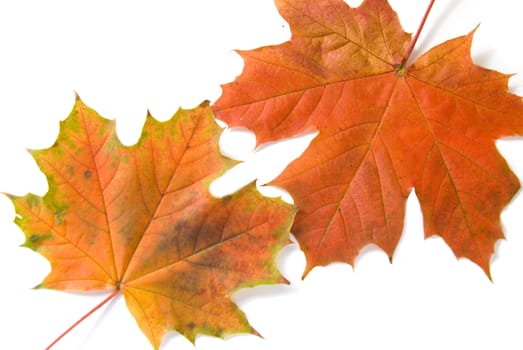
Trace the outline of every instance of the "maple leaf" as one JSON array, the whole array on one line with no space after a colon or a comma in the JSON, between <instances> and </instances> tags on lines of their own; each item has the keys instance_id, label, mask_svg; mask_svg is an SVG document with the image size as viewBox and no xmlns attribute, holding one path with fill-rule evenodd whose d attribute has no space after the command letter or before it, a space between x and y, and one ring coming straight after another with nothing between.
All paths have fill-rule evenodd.
<instances>
[{"instance_id":1,"label":"maple leaf","mask_svg":"<svg viewBox=\"0 0 523 350\"><path fill-rule=\"evenodd\" d=\"M273 183L289 190L299 209L292 230L307 257L306 273L315 266L342 260L351 264L364 246L374 242L391 257L402 233L406 199L413 187L422 207L425 236L439 235L446 241L456 256L470 258L489 275L489 262L496 240L503 238L499 218L500 212L519 188L519 182L495 148L495 140L506 136L521 135L523 131L523 104L520 97L507 92L509 75L486 69L473 64L470 54L473 33L450 40L431 49L411 65L406 64L422 26L414 38L403 31L396 14L386 0L366 0L357 8L351 8L341 0L275 0L280 13L290 24L292 39L280 45L239 52L245 62L244 72L235 81L224 86L222 96L213 106L216 116L231 125L247 127L257 134L258 144L278 140L313 130L320 132L301 157L291 163Z\"/></svg>"},{"instance_id":2,"label":"maple leaf","mask_svg":"<svg viewBox=\"0 0 523 350\"><path fill-rule=\"evenodd\" d=\"M49 181L49 191L43 198L30 194L23 197L12 197L19 217L16 221L26 234L25 244L50 260L52 270L39 287L70 291L112 290L123 294L128 307L138 324L156 349L167 331L176 330L193 342L198 334L220 336L240 332L256 333L248 323L244 314L229 298L237 288L264 283L284 282L276 267L276 253L288 240L288 234L294 213L293 207L279 200L262 197L253 185L239 192L223 198L213 198L208 191L208 184L234 162L220 155L217 144L220 131L207 104L192 110L179 110L170 121L161 123L148 116L138 145L127 147L120 144L115 134L115 122L104 119L77 99L71 114L61 125L61 132L55 145L47 150L30 151Z\"/></svg>"}]
</instances>

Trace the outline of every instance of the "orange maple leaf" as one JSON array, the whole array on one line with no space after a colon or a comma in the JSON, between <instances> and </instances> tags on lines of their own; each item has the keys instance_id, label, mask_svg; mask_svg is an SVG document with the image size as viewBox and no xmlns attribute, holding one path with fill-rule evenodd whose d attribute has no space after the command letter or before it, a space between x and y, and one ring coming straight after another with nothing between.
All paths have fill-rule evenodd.
<instances>
[{"instance_id":1,"label":"orange maple leaf","mask_svg":"<svg viewBox=\"0 0 523 350\"><path fill-rule=\"evenodd\" d=\"M440 235L458 257L466 257L477 263L489 276L489 262L496 241L503 237L499 219L500 212L519 188L519 182L495 148L495 139L523 133L523 103L520 97L507 92L508 76L473 64L470 54L473 33L453 39L431 49L411 65L406 65L416 39L403 31L396 14L386 0L365 0L359 8L351 8L342 0L275 0L281 14L290 23L292 39L280 45L239 52L245 61L244 73L233 82L223 87L223 95L213 106L217 117L234 126L248 127L256 133L259 143L277 140L314 130L320 132L301 157L290 164L273 183L290 191L299 209L292 230L308 259L306 274L312 267L338 261L352 263L362 248L371 243L378 245L391 257L400 238L403 226L406 198L414 187L423 212L425 236Z\"/></svg>"},{"instance_id":2,"label":"orange maple leaf","mask_svg":"<svg viewBox=\"0 0 523 350\"><path fill-rule=\"evenodd\" d=\"M167 331L176 330L193 342L198 333L219 336L240 332L256 333L248 323L244 314L230 299L230 295L240 287L264 283L284 282L276 267L276 253L286 242L295 209L279 200L262 197L253 186L221 199L212 197L208 191L208 184L234 162L220 155L217 144L221 130L215 123L209 106L201 106L193 110L179 110L169 122L159 123L149 116L138 144L132 147L121 146L115 134L115 123L102 118L78 99L71 114L61 125L61 132L55 145L47 150L30 151L49 181L49 191L43 198L33 195L12 197L19 217L16 221L26 234L25 245L40 253L50 261L52 270L39 287L70 291L113 290L112 296L121 291L131 313L154 347L159 348L163 336Z\"/></svg>"}]
</instances>

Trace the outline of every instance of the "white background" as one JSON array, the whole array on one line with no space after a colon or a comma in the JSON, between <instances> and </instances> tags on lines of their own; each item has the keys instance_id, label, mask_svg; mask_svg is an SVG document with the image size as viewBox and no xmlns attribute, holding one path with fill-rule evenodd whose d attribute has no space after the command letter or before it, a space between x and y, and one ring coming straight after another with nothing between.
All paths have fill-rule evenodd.
<instances>
[{"instance_id":1,"label":"white background","mask_svg":"<svg viewBox=\"0 0 523 350\"><path fill-rule=\"evenodd\" d=\"M56 139L59 121L67 116L74 102L74 90L88 104L105 117L117 120L118 134L125 144L133 144L139 136L147 109L158 119L167 120L179 106L193 107L206 98L214 102L221 93L219 85L232 80L242 71L242 61L232 49L250 49L287 40L290 35L288 26L278 14L272 0L107 1L0 0L0 191L20 195L31 192L43 195L47 189L45 179L25 149L50 147ZM466 260L457 260L440 238L423 239L420 210L415 197L410 196L404 235L391 264L379 249L371 247L364 250L353 268L344 263L316 269L301 281L305 260L296 244L286 247L279 257L280 270L291 282L290 286L265 286L239 292L232 296L265 339L247 335L232 336L226 340L202 336L196 340L196 349L478 349L523 349L523 200L518 195L501 215L507 240L497 244L491 267L493 282L489 281L479 268ZM49 273L49 265L41 256L19 246L23 241L23 235L13 222L14 210L9 200L0 194L0 349L42 349L77 319L104 298L104 294L78 295L46 290L30 290ZM430 16L415 55L442 41L467 33L481 23L475 37L472 56L477 63L507 73L520 73L510 79L510 90L523 96L522 2L517 0L438 0ZM118 298L63 339L54 349L151 349L149 344L126 309L122 298ZM221 140L228 153L248 162L229 173L214 189L222 192L258 177L264 183L275 176L289 159L303 151L308 141L299 140L253 153L253 135L228 131ZM429 0L391 0L407 32L414 32ZM519 178L523 180L523 143L521 139L499 142L498 146ZM165 338L162 349L194 349L193 345L181 336L173 334Z\"/></svg>"}]
</instances>

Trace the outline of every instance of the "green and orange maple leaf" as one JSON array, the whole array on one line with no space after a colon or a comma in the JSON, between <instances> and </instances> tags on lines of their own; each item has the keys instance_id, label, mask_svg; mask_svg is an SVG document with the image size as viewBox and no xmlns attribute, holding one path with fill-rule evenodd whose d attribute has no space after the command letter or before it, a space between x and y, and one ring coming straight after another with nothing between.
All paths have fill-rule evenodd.
<instances>
[{"instance_id":1,"label":"green and orange maple leaf","mask_svg":"<svg viewBox=\"0 0 523 350\"><path fill-rule=\"evenodd\" d=\"M122 294L130 311L154 347L158 348L165 332L176 330L193 342L198 334L220 336L240 332L256 333L248 323L244 314L229 298L238 288L264 283L284 282L276 267L276 254L288 241L288 234L295 209L279 200L262 197L253 185L224 198L214 198L209 194L208 184L234 163L220 155L217 141L221 131L215 122L209 106L203 105L193 110L179 110L170 121L161 123L148 116L139 143L131 148L121 145L115 134L115 122L104 119L77 99L70 116L62 123L59 138L52 148L31 152L49 181L49 191L43 198L33 195L12 198L19 216L16 221L26 234L25 244L50 260L52 270L39 287L70 291L111 290Z\"/></svg>"},{"instance_id":2,"label":"green and orange maple leaf","mask_svg":"<svg viewBox=\"0 0 523 350\"><path fill-rule=\"evenodd\" d=\"M223 95L213 106L216 116L232 126L244 126L254 131L260 144L315 130L320 132L301 157L291 163L273 183L288 190L299 209L292 230L307 257L307 269L337 261L352 263L362 248L371 243L378 245L391 257L402 233L406 199L413 187L422 207L425 236L440 235L457 256L469 258L489 274L489 263L495 242L503 237L498 215L519 188L519 182L495 148L495 140L507 136L523 134L523 103L521 97L509 93L507 85L510 76L474 65L470 56L473 33L450 40L431 49L412 64L407 64L414 39L402 29L397 16L386 0L365 0L359 8L351 8L343 0L276 0L277 7L290 26L293 38L284 44L239 52L245 63L244 73L233 82L223 87Z\"/></svg>"}]
</instances>

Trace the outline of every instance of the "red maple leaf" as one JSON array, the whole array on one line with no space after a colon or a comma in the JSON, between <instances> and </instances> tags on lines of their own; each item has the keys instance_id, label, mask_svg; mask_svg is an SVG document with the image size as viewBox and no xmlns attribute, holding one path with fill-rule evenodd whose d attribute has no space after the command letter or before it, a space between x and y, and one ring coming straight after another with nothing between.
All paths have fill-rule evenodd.
<instances>
[{"instance_id":1,"label":"red maple leaf","mask_svg":"<svg viewBox=\"0 0 523 350\"><path fill-rule=\"evenodd\" d=\"M406 65L423 24L414 38L404 32L395 13L386 0L365 0L359 8L351 8L342 0L275 0L280 13L290 24L292 39L284 44L239 52L245 61L244 73L233 82L223 87L223 95L213 106L216 116L231 125L247 127L256 133L259 143L278 140L317 129L319 134L300 158L291 163L273 183L290 191L299 209L292 231L308 258L307 272L314 266L339 261L352 263L362 248L371 243L378 245L391 257L402 233L406 199L413 187L423 211L425 236L440 235L458 257L468 257L489 274L489 261L496 241L503 237L499 219L500 212L520 187L518 181L496 149L494 140L523 133L523 103L520 97L507 92L508 76L473 64L470 54L473 33L450 40L431 49L412 64Z\"/></svg>"}]
</instances>

